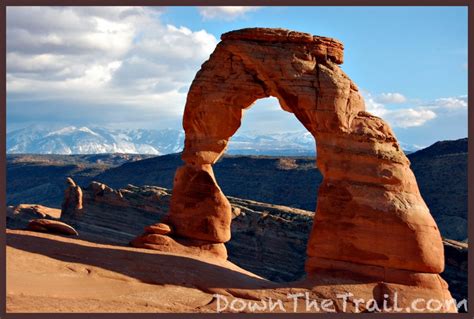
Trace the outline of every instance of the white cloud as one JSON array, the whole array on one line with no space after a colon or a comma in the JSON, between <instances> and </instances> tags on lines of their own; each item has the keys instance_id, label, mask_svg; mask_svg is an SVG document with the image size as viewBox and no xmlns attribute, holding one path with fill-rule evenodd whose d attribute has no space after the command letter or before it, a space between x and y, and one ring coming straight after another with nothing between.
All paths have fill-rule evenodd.
<instances>
[{"instance_id":1,"label":"white cloud","mask_svg":"<svg viewBox=\"0 0 474 319\"><path fill-rule=\"evenodd\" d=\"M386 120L392 127L396 127L405 128L421 126L433 119L438 115L432 110L426 107L406 108L389 108L383 104L376 101L379 101L370 94L365 92L364 94L365 103L367 111Z\"/></svg>"},{"instance_id":2,"label":"white cloud","mask_svg":"<svg viewBox=\"0 0 474 319\"><path fill-rule=\"evenodd\" d=\"M420 126L433 119L437 116L432 110L419 108L418 109L410 108L398 110L388 110L386 116L388 121L395 127L399 127L404 128Z\"/></svg>"},{"instance_id":3,"label":"white cloud","mask_svg":"<svg viewBox=\"0 0 474 319\"><path fill-rule=\"evenodd\" d=\"M189 85L200 66L209 56L217 44L217 39L205 30L192 30L188 28L162 24L160 20L161 10L149 7L8 7L7 12L7 87L9 114L23 118L39 113L35 108L36 101L52 101L42 105L44 115L49 113L56 118L69 118L74 114L80 117L88 113L100 113L101 118L117 119L116 113L123 115L129 113L142 114L148 122L158 121L168 116L179 120L184 107L187 90L182 90ZM82 111L76 113L66 109L69 103ZM65 105L63 113L57 110L58 103Z\"/></svg>"},{"instance_id":4,"label":"white cloud","mask_svg":"<svg viewBox=\"0 0 474 319\"><path fill-rule=\"evenodd\" d=\"M381 103L394 104L405 103L406 101L406 97L403 95L399 93L382 93L376 97L376 101Z\"/></svg>"},{"instance_id":5,"label":"white cloud","mask_svg":"<svg viewBox=\"0 0 474 319\"><path fill-rule=\"evenodd\" d=\"M468 104L467 103L467 95L463 95L463 96L454 97L440 98L435 100L433 104L432 108L436 109L453 110L458 110L467 109Z\"/></svg>"},{"instance_id":6,"label":"white cloud","mask_svg":"<svg viewBox=\"0 0 474 319\"><path fill-rule=\"evenodd\" d=\"M9 52L37 54L54 52L60 54L66 54L75 56L87 53L96 53L101 52L102 54L119 56L125 53L132 43L133 36L136 32L136 21L144 14L144 10L138 10L134 7L96 7L94 15L89 15L87 10L76 7L8 7L7 12L7 47ZM125 18L121 18L125 13L129 14Z\"/></svg>"},{"instance_id":7,"label":"white cloud","mask_svg":"<svg viewBox=\"0 0 474 319\"><path fill-rule=\"evenodd\" d=\"M198 7L199 12L203 18L209 20L213 19L226 20L232 20L245 15L248 12L255 11L260 7L250 6L210 6L208 7Z\"/></svg>"},{"instance_id":8,"label":"white cloud","mask_svg":"<svg viewBox=\"0 0 474 319\"><path fill-rule=\"evenodd\" d=\"M395 104L397 100L402 101L393 94L382 94L375 97L367 92L363 92L367 111L386 120L392 127L407 128L421 126L434 119L440 116L446 116L452 114L463 114L461 112L466 112L468 107L467 100L467 95L452 97L445 97L436 99L432 101L417 101L412 107L390 107L385 104ZM402 94L404 104L407 100ZM379 98L382 96L387 97L387 99Z\"/></svg>"}]
</instances>

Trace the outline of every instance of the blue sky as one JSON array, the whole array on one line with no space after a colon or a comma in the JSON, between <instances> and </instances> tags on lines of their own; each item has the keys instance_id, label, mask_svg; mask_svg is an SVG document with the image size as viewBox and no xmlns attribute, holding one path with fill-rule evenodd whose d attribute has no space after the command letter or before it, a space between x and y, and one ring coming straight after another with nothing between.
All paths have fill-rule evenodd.
<instances>
[{"instance_id":1,"label":"blue sky","mask_svg":"<svg viewBox=\"0 0 474 319\"><path fill-rule=\"evenodd\" d=\"M425 146L442 139L453 139L467 136L467 7L191 7L143 7L84 8L8 7L7 12L7 129L12 130L33 124L46 125L95 125L131 128L179 128L187 89L200 65L207 59L223 32L246 27L281 27L340 39L345 45L345 60L342 68L357 84L362 91L369 111L386 119L402 142ZM258 102L245 116L241 130L275 131L304 129L290 114L279 110L277 100L267 99Z\"/></svg>"},{"instance_id":2,"label":"blue sky","mask_svg":"<svg viewBox=\"0 0 474 319\"><path fill-rule=\"evenodd\" d=\"M357 84L373 92L395 91L425 99L436 99L441 91L450 96L466 94L467 88L467 74L465 65L467 61L467 10L462 7L279 7L266 7L246 13L243 17L231 21L223 19L203 19L194 8L169 7L163 17L163 22L181 25L185 25L193 29L205 29L217 37L221 34L230 30L248 27L281 27L335 38L344 42L345 52L345 61L342 67ZM451 81L440 81L436 78L449 78Z\"/></svg>"}]
</instances>

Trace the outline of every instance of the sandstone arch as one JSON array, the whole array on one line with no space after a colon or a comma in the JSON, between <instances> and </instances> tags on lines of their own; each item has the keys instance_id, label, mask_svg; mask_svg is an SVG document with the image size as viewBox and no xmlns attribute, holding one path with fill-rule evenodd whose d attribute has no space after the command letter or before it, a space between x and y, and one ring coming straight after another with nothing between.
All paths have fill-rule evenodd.
<instances>
[{"instance_id":1,"label":"sandstone arch","mask_svg":"<svg viewBox=\"0 0 474 319\"><path fill-rule=\"evenodd\" d=\"M272 96L277 97L283 110L293 113L316 139L318 148L317 164L324 178L319 191L315 219L307 250L306 271L311 274L335 269L374 276L383 281L401 282L408 284L425 280L425 284L450 295L438 274L444 270L443 246L438 228L421 196L409 163L389 126L381 119L366 112L363 100L356 86L338 65L343 63L343 44L333 39L280 29L252 28L222 34L222 40L197 74L188 93L183 122L186 135L184 151L182 157L185 163L176 173L170 211L165 222L172 226L177 236L205 243L222 244L230 239L231 206L218 186L211 167L224 152L229 139L239 127L243 111L258 99Z\"/></svg>"}]
</instances>

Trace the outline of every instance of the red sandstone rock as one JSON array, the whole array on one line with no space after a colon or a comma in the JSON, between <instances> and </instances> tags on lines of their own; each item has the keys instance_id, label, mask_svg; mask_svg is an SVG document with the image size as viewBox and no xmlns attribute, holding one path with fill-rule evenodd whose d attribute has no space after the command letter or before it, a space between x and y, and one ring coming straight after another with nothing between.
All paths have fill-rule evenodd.
<instances>
[{"instance_id":1,"label":"red sandstone rock","mask_svg":"<svg viewBox=\"0 0 474 319\"><path fill-rule=\"evenodd\" d=\"M189 238L217 243L222 243L230 240L231 205L220 189L216 182L211 165L194 166L190 165L186 165L177 170L174 182L175 187L170 204L170 213L165 221L172 226L176 235Z\"/></svg>"},{"instance_id":2,"label":"red sandstone rock","mask_svg":"<svg viewBox=\"0 0 474 319\"><path fill-rule=\"evenodd\" d=\"M166 224L162 223L156 223L156 224L145 227L145 232L148 233L152 234L169 235L172 233L172 230L170 226Z\"/></svg>"},{"instance_id":3,"label":"red sandstone rock","mask_svg":"<svg viewBox=\"0 0 474 319\"><path fill-rule=\"evenodd\" d=\"M224 244L220 243L214 243L183 238L172 238L168 236L159 234L145 234L134 239L130 244L131 246L139 248L144 248L173 253L187 255L192 255L200 257L207 257L223 259L227 259L227 251Z\"/></svg>"},{"instance_id":4,"label":"red sandstone rock","mask_svg":"<svg viewBox=\"0 0 474 319\"><path fill-rule=\"evenodd\" d=\"M78 236L78 232L74 228L67 224L59 221L47 219L31 219L27 226L27 229L35 231L44 232L58 233L66 235L71 235Z\"/></svg>"},{"instance_id":5,"label":"red sandstone rock","mask_svg":"<svg viewBox=\"0 0 474 319\"><path fill-rule=\"evenodd\" d=\"M365 275L371 275L373 269L382 269L388 273L406 271L410 277L426 274L431 279L444 270L443 246L438 228L421 196L409 162L391 129L385 121L366 112L364 102L356 86L337 64L343 63L343 45L336 40L280 29L255 28L234 31L223 35L222 40L197 74L188 93L183 121L186 137L182 158L186 164L176 172L170 210L167 220L178 235L188 238L223 243L230 239L230 206L218 186L211 167L225 151L230 138L240 126L243 113L258 99L272 96L277 97L283 110L293 113L317 141L318 150L317 164L324 178L320 187L314 225L307 249L307 271L311 274L343 266L342 272L347 270L347 264L356 265ZM449 295L447 288L439 283L433 290ZM394 276L393 283L406 282L399 276Z\"/></svg>"},{"instance_id":6,"label":"red sandstone rock","mask_svg":"<svg viewBox=\"0 0 474 319\"><path fill-rule=\"evenodd\" d=\"M14 207L12 206L7 208L7 215L14 217L17 215L27 214L28 216L42 218L59 218L61 213L59 209L52 208L41 205L31 204L20 204Z\"/></svg>"},{"instance_id":7,"label":"red sandstone rock","mask_svg":"<svg viewBox=\"0 0 474 319\"><path fill-rule=\"evenodd\" d=\"M61 215L61 219L66 219L79 214L83 207L82 202L82 190L69 176L66 181L67 187L64 192L64 199L62 204Z\"/></svg>"},{"instance_id":8,"label":"red sandstone rock","mask_svg":"<svg viewBox=\"0 0 474 319\"><path fill-rule=\"evenodd\" d=\"M337 40L331 38L319 36L314 36L310 34L301 32L292 31L284 29L254 28L248 28L224 33L221 37L222 40L238 40L253 41L275 43L302 43L307 45L314 55L324 58L334 59L338 64L342 64L343 60L343 44Z\"/></svg>"}]
</instances>

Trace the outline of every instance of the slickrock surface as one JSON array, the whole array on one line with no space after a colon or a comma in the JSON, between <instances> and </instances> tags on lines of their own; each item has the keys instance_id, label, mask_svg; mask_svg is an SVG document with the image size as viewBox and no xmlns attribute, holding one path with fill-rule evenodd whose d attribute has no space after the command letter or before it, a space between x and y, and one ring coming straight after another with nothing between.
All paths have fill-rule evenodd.
<instances>
[{"instance_id":1,"label":"slickrock surface","mask_svg":"<svg viewBox=\"0 0 474 319\"><path fill-rule=\"evenodd\" d=\"M230 238L231 206L220 189L212 171L212 166L223 154L230 138L240 126L243 113L258 99L272 96L277 97L283 110L293 113L317 141L317 164L323 176L318 196L317 210L307 248L306 270L309 275L317 275L328 271L357 274L379 280L419 287L430 286L434 295L449 293L444 282L439 280L439 275L444 269L444 254L441 236L437 226L420 194L415 177L409 166L410 162L403 152L392 130L385 121L365 111L365 105L356 85L338 66L342 61L342 45L335 40L287 30L255 28L233 31L222 36L222 40L197 74L188 92L183 121L185 133L185 146L182 157L185 163L176 173L169 213L163 222L168 223L180 237L217 243L226 243Z\"/></svg>"},{"instance_id":2,"label":"slickrock surface","mask_svg":"<svg viewBox=\"0 0 474 319\"><path fill-rule=\"evenodd\" d=\"M413 290L404 293L405 286L359 280L355 278L342 280L329 275L318 279L282 284L275 284L240 268L228 261L220 259L188 256L145 249L107 245L47 234L18 230L7 230L7 312L205 312L216 312L219 300L212 295L219 293L223 312L237 311L224 306L223 298L230 302L237 300L236 306L240 308L242 304L257 303L261 306L264 300L281 300L283 308L277 307L271 312L320 312L322 299L334 299L333 305L328 308L332 311L355 312L351 296L344 310L342 300L333 296L350 292L356 297L367 301L373 298L381 306L383 302L383 294L393 294L396 289L403 295L414 299ZM433 296L430 287L419 287L416 292L418 298ZM314 307L306 308L305 293L310 301L317 301L320 310ZM288 294L301 294L295 305L294 299L288 298ZM365 305L361 304L359 312L372 312ZM397 305L404 308L407 304L406 299L400 299ZM252 312L246 305L240 312ZM420 303L417 307L425 307Z\"/></svg>"},{"instance_id":3,"label":"slickrock surface","mask_svg":"<svg viewBox=\"0 0 474 319\"><path fill-rule=\"evenodd\" d=\"M158 253L152 250L106 245L47 234L18 230L7 230L7 312L193 312L197 311L208 312L215 308L212 293L235 289L272 287L275 285L222 259L193 257L193 259L177 254Z\"/></svg>"},{"instance_id":4,"label":"slickrock surface","mask_svg":"<svg viewBox=\"0 0 474 319\"><path fill-rule=\"evenodd\" d=\"M225 245L222 243L210 243L205 241L191 240L186 238L172 237L160 234L146 233L136 238L130 242L131 246L141 248L145 248L168 252L187 254L200 257L203 256L213 258L226 260L228 255Z\"/></svg>"},{"instance_id":5,"label":"slickrock surface","mask_svg":"<svg viewBox=\"0 0 474 319\"><path fill-rule=\"evenodd\" d=\"M307 242L312 226L314 213L308 211L232 197L228 196L232 207L231 240L225 244L228 251L228 259L241 267L267 279L277 282L286 282L298 280L304 276L304 266ZM84 188L85 201L82 218L68 220L76 229L80 229L79 238L84 240L125 246L144 230L148 234L154 233L153 229L162 231L165 226L159 223L149 226L151 220L155 221L163 218L168 210L171 196L170 190L154 186L138 187L130 185L125 189L115 190L102 183L104 189L110 189L112 193L123 193L122 202L118 202L110 195L92 196L91 191L98 186ZM453 297L459 300L467 297L467 244L445 240L446 268L442 276L449 284ZM25 210L18 209L14 219L8 219L7 227L24 229L31 218L24 218L29 216L29 205L21 205ZM176 240L166 236L167 241L176 245L158 248L163 251L174 251L189 255L193 252L184 245L179 244ZM202 255L202 249L195 249L194 255Z\"/></svg>"}]
</instances>

